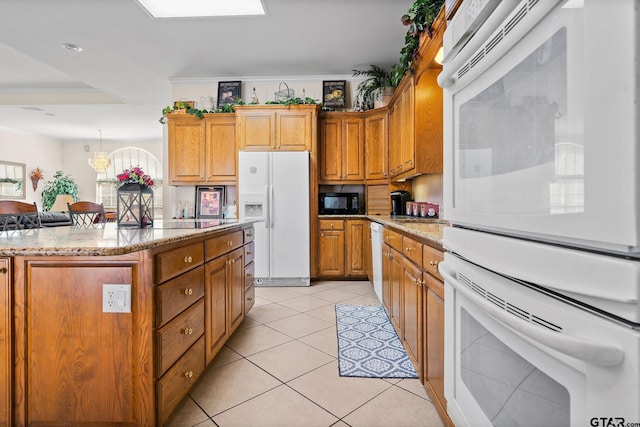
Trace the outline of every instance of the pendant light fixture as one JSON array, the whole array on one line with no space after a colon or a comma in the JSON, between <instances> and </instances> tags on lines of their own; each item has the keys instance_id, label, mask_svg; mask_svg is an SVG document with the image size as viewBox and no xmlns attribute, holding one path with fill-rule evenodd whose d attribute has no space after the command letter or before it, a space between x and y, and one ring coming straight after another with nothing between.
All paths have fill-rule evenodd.
<instances>
[{"instance_id":1,"label":"pendant light fixture","mask_svg":"<svg viewBox=\"0 0 640 427\"><path fill-rule=\"evenodd\" d=\"M100 151L94 152L94 156L87 161L97 173L104 173L108 169L111 164L111 159L108 158L106 152L102 151L102 131L98 130L100 137Z\"/></svg>"}]
</instances>

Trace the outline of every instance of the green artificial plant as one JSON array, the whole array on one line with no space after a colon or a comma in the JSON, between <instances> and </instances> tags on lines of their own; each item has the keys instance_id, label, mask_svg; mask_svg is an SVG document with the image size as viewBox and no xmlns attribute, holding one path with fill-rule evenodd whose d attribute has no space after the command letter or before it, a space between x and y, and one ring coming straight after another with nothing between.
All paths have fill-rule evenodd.
<instances>
[{"instance_id":1,"label":"green artificial plant","mask_svg":"<svg viewBox=\"0 0 640 427\"><path fill-rule=\"evenodd\" d=\"M368 110L374 108L374 104L384 90L384 89L395 86L392 82L392 74L380 67L375 65L370 65L369 70L353 70L353 77L366 76L366 79L359 83L357 87L354 103L360 110Z\"/></svg>"},{"instance_id":2,"label":"green artificial plant","mask_svg":"<svg viewBox=\"0 0 640 427\"><path fill-rule=\"evenodd\" d=\"M78 185L70 175L64 175L62 171L57 171L54 175L52 180L46 182L42 192L42 201L43 211L49 211L55 202L57 195L64 195L66 194L71 195L74 202L79 201L78 190Z\"/></svg>"}]
</instances>

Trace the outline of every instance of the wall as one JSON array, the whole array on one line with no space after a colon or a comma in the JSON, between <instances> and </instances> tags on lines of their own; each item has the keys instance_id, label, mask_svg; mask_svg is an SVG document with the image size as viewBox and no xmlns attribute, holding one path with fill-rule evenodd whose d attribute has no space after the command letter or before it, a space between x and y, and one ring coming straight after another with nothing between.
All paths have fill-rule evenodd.
<instances>
[{"instance_id":1,"label":"wall","mask_svg":"<svg viewBox=\"0 0 640 427\"><path fill-rule=\"evenodd\" d=\"M443 187L442 174L427 174L414 178L412 181L412 197L414 201L434 203L440 205L440 218L444 220L443 203Z\"/></svg>"},{"instance_id":2,"label":"wall","mask_svg":"<svg viewBox=\"0 0 640 427\"><path fill-rule=\"evenodd\" d=\"M42 209L41 198L41 192L46 181L51 179L57 170L63 170L63 160L64 156L63 149L64 143L51 138L10 129L0 128L0 160L22 163L26 163L26 202L31 203L36 202L40 211ZM44 173L44 179L40 181L36 191L34 191L28 174L38 166Z\"/></svg>"},{"instance_id":3,"label":"wall","mask_svg":"<svg viewBox=\"0 0 640 427\"><path fill-rule=\"evenodd\" d=\"M92 158L95 151L100 151L100 144L99 140L89 140L87 141L77 141L64 143L62 149L64 160L63 164L65 174L69 174L75 179L79 186L79 196L81 200L96 201L96 187L95 185L97 174L93 168L88 164L88 159ZM164 157L163 143L162 139L137 141L139 140L111 142L103 138L102 146L102 150L109 154L118 149L128 147L133 147L143 149L149 152L155 156L159 162L165 166Z\"/></svg>"}]
</instances>

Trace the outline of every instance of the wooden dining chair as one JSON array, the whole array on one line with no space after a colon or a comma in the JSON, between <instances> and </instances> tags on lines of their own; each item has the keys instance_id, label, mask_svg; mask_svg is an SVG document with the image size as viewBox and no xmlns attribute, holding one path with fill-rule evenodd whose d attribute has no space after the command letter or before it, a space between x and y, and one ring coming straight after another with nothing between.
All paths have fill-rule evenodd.
<instances>
[{"instance_id":1,"label":"wooden dining chair","mask_svg":"<svg viewBox=\"0 0 640 427\"><path fill-rule=\"evenodd\" d=\"M86 201L79 201L71 204L67 203L69 213L73 226L77 226L104 225L106 222L106 218L103 204Z\"/></svg>"},{"instance_id":2,"label":"wooden dining chair","mask_svg":"<svg viewBox=\"0 0 640 427\"><path fill-rule=\"evenodd\" d=\"M18 201L6 200L0 200L0 231L15 230L40 228L41 224L36 203L32 204Z\"/></svg>"}]
</instances>

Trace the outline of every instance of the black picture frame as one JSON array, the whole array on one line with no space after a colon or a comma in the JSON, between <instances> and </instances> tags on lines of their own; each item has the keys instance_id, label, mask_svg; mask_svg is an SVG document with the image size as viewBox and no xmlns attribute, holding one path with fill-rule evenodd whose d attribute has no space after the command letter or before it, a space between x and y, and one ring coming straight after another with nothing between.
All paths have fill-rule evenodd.
<instances>
[{"instance_id":1,"label":"black picture frame","mask_svg":"<svg viewBox=\"0 0 640 427\"><path fill-rule=\"evenodd\" d=\"M241 100L241 81L228 81L222 82L218 82L218 98L217 103L219 107L225 104L232 104Z\"/></svg>"},{"instance_id":2,"label":"black picture frame","mask_svg":"<svg viewBox=\"0 0 640 427\"><path fill-rule=\"evenodd\" d=\"M341 109L345 108L346 104L346 80L334 80L330 81L323 81L323 89L322 91L323 95L322 104L326 107L337 109Z\"/></svg>"},{"instance_id":3,"label":"black picture frame","mask_svg":"<svg viewBox=\"0 0 640 427\"><path fill-rule=\"evenodd\" d=\"M196 186L196 219L222 219L225 206L225 187Z\"/></svg>"}]
</instances>

